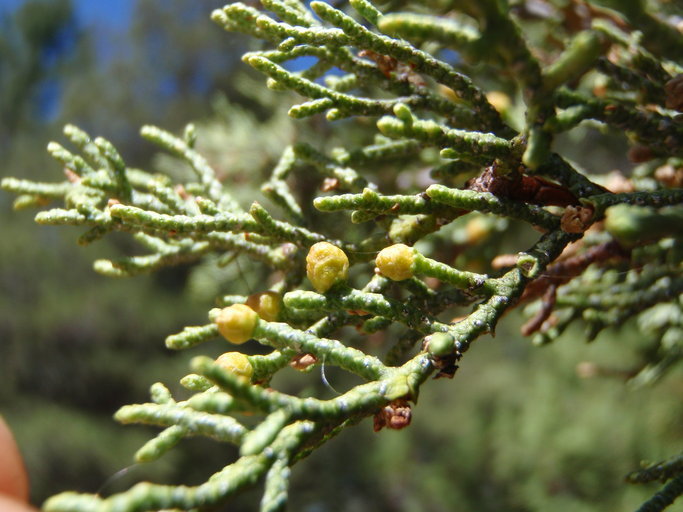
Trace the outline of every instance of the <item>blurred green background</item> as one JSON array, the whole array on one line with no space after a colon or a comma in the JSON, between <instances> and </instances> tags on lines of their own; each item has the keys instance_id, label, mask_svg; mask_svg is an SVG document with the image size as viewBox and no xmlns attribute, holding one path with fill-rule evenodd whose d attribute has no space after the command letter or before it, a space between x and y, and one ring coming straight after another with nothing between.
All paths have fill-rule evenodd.
<instances>
[{"instance_id":1,"label":"blurred green background","mask_svg":"<svg viewBox=\"0 0 683 512\"><path fill-rule=\"evenodd\" d=\"M290 509L305 511L632 511L658 487L629 487L622 478L644 459L657 460L679 452L683 441L683 380L678 369L653 388L630 390L619 377L578 378L576 366L586 360L617 370L631 367L644 343L628 325L605 334L587 346L579 325L554 345L537 349L517 335L521 319L509 314L499 327L497 337L478 340L453 381L441 380L425 386L410 429L373 434L369 420L346 432L294 468ZM92 260L134 252L130 238L113 236L85 249L76 245L78 230L36 226L30 212L12 212L12 196L0 193L0 220L3 232L0 255L0 411L13 428L27 462L35 504L62 490L111 493L141 479L190 484L201 482L235 455L233 450L205 440L188 440L156 464L131 466L133 452L152 435L152 429L119 426L110 417L120 405L147 400L149 385L160 380L175 389L194 353L168 353L162 340L186 325L203 323L217 293L254 291L258 277L246 261L230 266L218 280L206 269L182 266L132 280L109 280L92 272ZM61 126L68 122L113 141L130 166L174 172L174 164L137 136L140 125L154 124L178 133L187 122L198 122L201 148L219 172L239 173L247 199L257 194L259 178L272 167L282 149L296 137L315 141L326 127L286 120L290 96L266 90L262 79L250 75L238 59L253 41L221 31L209 21L209 12L223 1L145 0L98 2L59 0L0 1L0 174L46 181L62 180L61 170L43 149L50 140L62 141ZM581 129L563 139L568 155L605 170L624 165L624 141ZM304 386L324 388L315 373L302 378L291 373L281 385L299 391ZM260 490L243 494L228 510L256 510ZM216 342L197 350L218 354L225 348ZM227 280L235 285L227 291L215 283Z\"/></svg>"}]
</instances>

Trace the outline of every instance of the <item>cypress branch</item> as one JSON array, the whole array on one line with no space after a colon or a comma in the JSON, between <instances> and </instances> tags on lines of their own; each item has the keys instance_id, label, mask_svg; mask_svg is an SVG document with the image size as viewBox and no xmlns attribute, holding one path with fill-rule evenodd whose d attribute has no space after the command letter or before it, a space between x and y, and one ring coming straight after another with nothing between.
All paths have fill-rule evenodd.
<instances>
[{"instance_id":1,"label":"cypress branch","mask_svg":"<svg viewBox=\"0 0 683 512\"><path fill-rule=\"evenodd\" d=\"M588 341L608 327L633 319L640 334L653 344L629 376L633 385L652 383L683 357L681 216L683 197L680 173L683 136L678 112L683 104L679 57L682 39L660 12L650 13L643 2L599 1L613 11L585 5L589 18L575 26L558 13L562 29L540 45L523 17L536 15L497 1L461 2L446 15L417 12L386 13L368 0L351 0L349 12L321 1L261 0L266 11L236 1L210 15L219 26L266 41L271 47L245 54L242 61L263 74L272 90L292 90L300 96L287 112L294 122L328 138L323 141L292 137L283 144L281 156L264 167L263 197L236 197L229 169L218 174L195 143L203 137L201 125L187 125L181 136L147 125L140 134L193 171L185 181L130 167L112 143L69 124L63 131L75 150L51 142L47 150L64 169L66 181L47 183L4 177L1 188L17 196L15 208L54 206L35 215L39 224L84 226L79 243L92 243L116 230L133 236L146 253L95 262L95 270L110 277L130 276L192 262L226 265L242 254L258 267L260 294L223 289L206 325L189 326L165 339L169 350L189 349L222 336L234 345L255 341L272 349L267 354L226 353L217 360L196 356L180 382L192 395L177 403L163 384L152 386L152 402L121 407L115 419L164 428L137 451L136 460L147 462L163 456L186 437L200 435L239 446L239 457L198 486L141 484L109 497L71 493L57 495L44 504L47 511L74 512L189 510L217 507L241 490L264 480L261 511L285 510L291 466L347 428L372 416L374 430L407 428L418 396L429 376L453 377L465 354L482 335L491 334L507 312L527 302L531 317L522 329L537 344L551 343L573 325L583 323ZM571 165L553 145L554 137L587 121L628 133L632 159L646 161L616 188L601 186L603 169ZM302 397L266 387L287 366L303 372L317 365L335 366L364 380L335 398ZM630 474L629 481L670 480L641 510L664 510L682 491L678 458ZM351 326L361 334L383 333L385 359L344 334ZM500 255L499 237L509 228L518 244L519 226L529 227L515 255ZM316 62L292 72L290 61L304 57ZM471 212L490 214L496 221L473 223ZM244 412L254 416L249 428L233 417ZM483 74L468 62L481 60L487 71ZM628 32L624 20L644 33Z\"/></svg>"}]
</instances>

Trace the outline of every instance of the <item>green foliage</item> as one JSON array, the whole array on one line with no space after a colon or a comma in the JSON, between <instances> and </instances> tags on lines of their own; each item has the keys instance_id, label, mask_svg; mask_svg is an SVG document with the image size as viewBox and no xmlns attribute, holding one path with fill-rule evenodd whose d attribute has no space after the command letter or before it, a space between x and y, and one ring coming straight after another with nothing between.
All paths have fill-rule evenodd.
<instances>
[{"instance_id":1,"label":"green foliage","mask_svg":"<svg viewBox=\"0 0 683 512\"><path fill-rule=\"evenodd\" d=\"M521 330L539 344L551 343L572 327L584 324L590 341L612 326L630 322L640 329L642 356L623 373L635 387L658 380L680 360L683 328L680 224L683 138L677 112L681 107L681 39L653 4L542 2L543 10L491 0L414 6L394 1L391 15L366 0L352 0L348 13L322 1L262 0L264 10L236 2L214 12L211 18L226 30L242 32L274 44L274 49L248 52L242 60L267 77L269 88L295 91L305 101L288 109L293 119L311 118L308 126L325 137L313 144L289 136L275 165L259 155L272 150L255 146L217 170L218 154L200 150L202 137L217 132L217 126L188 126L180 137L154 126L144 126L140 134L168 154L162 162L167 174L132 169L111 143L68 124L64 131L75 151L52 142L47 149L64 168L66 179L57 184L5 178L2 187L17 195L16 208L64 202L35 216L38 224L85 226L79 242L85 246L117 232L130 233L145 251L142 255L96 260L94 270L111 277L128 277L179 264L198 264L195 276L219 276L217 308L208 312L208 325L188 327L166 339L167 347L178 351L210 341L224 328L224 311L249 312L248 333L233 338L240 343L250 336L265 348L247 357L251 378L202 356L195 357L181 383L190 393L184 400L159 383L152 385L152 402L121 407L115 417L121 422L157 425L164 429L136 453L139 461L156 460L186 437L203 436L237 446L240 456L198 486L141 483L108 497L65 492L50 499L44 507L52 511L203 509L225 502L239 491L265 479L261 511L283 510L287 502L291 466L364 418L373 417L374 430L407 428L420 392L429 377L453 377L469 347L483 335L493 334L504 313L523 304L530 317ZM563 471L615 471L608 458L595 456L577 430L545 452L534 430L545 421L559 434L570 431L554 420L562 405L542 395L561 396L562 377L545 372L518 394L495 424L463 427L486 437L489 445L515 444L515 412L539 416L533 405L541 402L549 411L520 434L520 449L503 450L478 471L491 473L502 503L521 510L541 507L554 486L576 488L583 507L606 490L590 481L520 463L530 452L543 466L556 456ZM609 184L590 161L583 169L562 156L553 141L580 125L597 125L627 133L631 158L642 165ZM318 365L354 375L353 384L332 398L279 391L277 378L288 365L304 372ZM242 254L250 263L260 289L283 298L277 322L258 316L254 299L229 286L230 276L220 270ZM631 481L670 480L642 509L661 510L682 493L680 461L646 469ZM317 292L308 290L305 259L311 248L333 247L341 273L319 284L314 272L307 274ZM520 468L531 480L518 497L512 496L507 476ZM401 272L382 275L391 247L401 247ZM262 198L239 189L245 174L253 172L261 183ZM514 233L514 255L497 255L503 231ZM589 421L601 432L617 426L617 413ZM585 376L619 372L596 364L579 366ZM503 376L488 381L493 393L514 383ZM308 68L294 72L288 61L305 57ZM268 122L276 127L281 120L275 108ZM564 507L561 498L545 502Z\"/></svg>"},{"instance_id":2,"label":"green foliage","mask_svg":"<svg viewBox=\"0 0 683 512\"><path fill-rule=\"evenodd\" d=\"M189 270L178 266L131 282L115 282L91 272L92 260L120 252L132 255L134 242L113 236L84 250L74 245L75 229L32 228L30 216L13 213L11 196L0 192L0 220L5 238L0 247L0 372L3 384L0 393L0 412L13 428L27 460L34 504L64 489L98 490L114 473L131 464L131 452L144 441L145 429L117 428L111 421L112 411L122 404L133 402L145 394L151 380L169 380L166 371L179 375L188 363L173 356L157 340L195 320L206 307L206 301L178 300ZM159 80L193 79L210 59L213 74L225 72L227 62L239 62L239 57L224 54L193 60L192 53L227 42L220 28L207 31L195 26L193 46L187 32L172 34L168 25L159 25L153 13L162 9L170 17L189 19L179 4L153 0L145 2L150 17L139 16L140 6L136 7L135 25L143 32L152 24L160 38L173 39L176 55L188 53L194 67L170 70L150 65L142 55L153 55L154 41L124 30L116 45L98 43L110 33L75 16L69 1L31 0L0 9L0 107L3 111L0 134L3 159L1 175L48 181L54 179L54 160L42 149L65 122L77 120L81 126L98 126L128 160L147 167L154 146L142 143L133 131L145 120L176 128L190 117L209 110L205 92L189 91L182 97L160 97L152 84ZM190 455L178 451L154 465L132 467L103 488L107 492L126 487L133 478L178 480L181 470L178 460L189 466ZM73 431L74 442L62 442L53 436L54 425L83 425L88 435ZM185 444L198 451L197 457L220 459L213 449L196 441ZM230 83L225 75L218 81L208 73L204 77L208 90ZM188 482L204 478L209 470L181 471ZM90 449L97 440L105 445L117 444L122 450ZM196 10L205 28L212 26L204 7ZM104 47L108 51L106 59L94 59ZM137 49L125 55L125 43ZM129 371L136 364L142 373Z\"/></svg>"}]
</instances>

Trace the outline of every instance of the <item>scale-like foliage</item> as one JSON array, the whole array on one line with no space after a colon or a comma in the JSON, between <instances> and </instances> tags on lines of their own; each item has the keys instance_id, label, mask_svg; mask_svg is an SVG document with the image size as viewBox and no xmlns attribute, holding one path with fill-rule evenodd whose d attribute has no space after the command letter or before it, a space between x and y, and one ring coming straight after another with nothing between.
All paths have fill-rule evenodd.
<instances>
[{"instance_id":1,"label":"scale-like foliage","mask_svg":"<svg viewBox=\"0 0 683 512\"><path fill-rule=\"evenodd\" d=\"M199 435L238 445L240 456L204 483L193 487L141 483L109 498L64 492L45 504L48 511L109 511L195 510L211 507L247 486L265 480L261 511L282 510L286 504L290 466L344 429L372 416L375 429L408 427L420 389L430 376L452 377L470 345L483 334L492 333L506 311L526 303L531 316L522 331L541 344L553 341L573 322L585 322L590 340L604 329L634 317L652 349L630 381L639 384L654 381L683 356L681 237L683 213L683 129L678 112L683 106L682 39L655 2L555 2L453 1L418 10L386 13L366 0L351 0L348 12L322 1L262 0L263 9L237 2L213 13L212 19L227 30L243 32L273 44L272 49L250 52L242 60L268 77L270 88L293 91L305 99L288 112L296 119L322 115L349 140L362 138L372 120L378 132L374 140L335 150L300 142L282 149L282 157L260 189L269 202L245 204L238 189L195 149L196 133L191 125L181 138L155 127L144 127L141 135L186 164L194 173L183 183L127 166L112 144L67 125L65 132L77 153L52 142L48 149L63 166L67 180L53 185L6 178L2 188L17 194L16 207L42 206L61 199L63 206L38 213L37 223L86 226L78 242L88 244L116 230L130 233L149 251L143 255L94 262L97 271L117 278L214 257L224 265L241 253L262 264L268 274L258 295L223 295L204 326L191 326L165 340L171 350L185 349L221 336L238 345L252 338L273 350L265 355L224 354L217 361L198 356L181 382L193 394L177 402L163 384L153 384L151 403L125 406L115 415L119 421L164 427L137 454L138 461L154 461L186 437ZM606 183L599 168L582 170L552 149L555 137L586 121L626 132L632 161L642 162L631 175ZM268 386L272 376L288 365L302 371L324 363L357 375L364 382L331 399L291 396ZM453 230L463 225L469 239L495 250L501 228L495 217L535 228L538 241L516 253L456 268ZM671 480L642 510L661 510L683 492L679 458L631 475L631 481ZM362 334L384 333L384 359L348 344L343 326L353 326ZM514 116L513 91L519 91L525 114L522 123ZM287 63L296 59L307 67L297 72Z\"/></svg>"}]
</instances>

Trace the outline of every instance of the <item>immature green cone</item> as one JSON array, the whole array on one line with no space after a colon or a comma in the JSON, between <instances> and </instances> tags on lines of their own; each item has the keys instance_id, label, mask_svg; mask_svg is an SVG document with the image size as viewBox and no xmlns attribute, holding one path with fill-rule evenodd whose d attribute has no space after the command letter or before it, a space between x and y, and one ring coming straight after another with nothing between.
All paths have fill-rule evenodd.
<instances>
[{"instance_id":1,"label":"immature green cone","mask_svg":"<svg viewBox=\"0 0 683 512\"><path fill-rule=\"evenodd\" d=\"M395 244L380 251L376 258L375 263L381 274L390 279L396 281L401 281L413 277L414 249L404 244Z\"/></svg>"},{"instance_id":2,"label":"immature green cone","mask_svg":"<svg viewBox=\"0 0 683 512\"><path fill-rule=\"evenodd\" d=\"M306 259L307 264L306 269L307 275L313 286L320 293L324 293L337 283L346 280L348 275L349 261L345 253L337 247L327 242L320 242L313 245L310 249Z\"/></svg>"},{"instance_id":3,"label":"immature green cone","mask_svg":"<svg viewBox=\"0 0 683 512\"><path fill-rule=\"evenodd\" d=\"M247 356L239 352L226 352L217 358L215 362L218 365L235 375L250 379L253 374L254 370Z\"/></svg>"},{"instance_id":4,"label":"immature green cone","mask_svg":"<svg viewBox=\"0 0 683 512\"><path fill-rule=\"evenodd\" d=\"M428 341L427 346L427 350L432 356L441 357L453 353L454 345L454 340L453 336L447 333L440 332L433 334L426 339Z\"/></svg>"},{"instance_id":5,"label":"immature green cone","mask_svg":"<svg viewBox=\"0 0 683 512\"><path fill-rule=\"evenodd\" d=\"M233 344L240 344L248 341L251 337L259 318L258 314L248 306L243 304L234 304L221 310L215 321L222 336Z\"/></svg>"}]
</instances>

